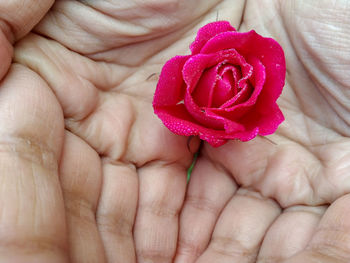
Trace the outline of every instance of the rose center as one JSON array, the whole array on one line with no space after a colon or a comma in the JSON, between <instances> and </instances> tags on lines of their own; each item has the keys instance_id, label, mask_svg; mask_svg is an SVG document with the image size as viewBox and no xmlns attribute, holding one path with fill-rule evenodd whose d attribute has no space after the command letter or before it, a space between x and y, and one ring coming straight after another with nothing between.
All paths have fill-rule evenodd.
<instances>
[{"instance_id":1,"label":"rose center","mask_svg":"<svg viewBox=\"0 0 350 263\"><path fill-rule=\"evenodd\" d=\"M203 107L218 108L227 103L240 96L240 93L242 93L245 86L245 80L243 75L241 66L223 62L206 70L205 69L195 88L192 94L192 97L199 107Z\"/></svg>"},{"instance_id":2,"label":"rose center","mask_svg":"<svg viewBox=\"0 0 350 263\"><path fill-rule=\"evenodd\" d=\"M229 65L224 65L219 68L217 76L216 82L213 88L213 94L211 103L210 107L219 107L227 101L233 97L239 92L240 88L238 85L238 81L242 78L241 70L239 66Z\"/></svg>"}]
</instances>

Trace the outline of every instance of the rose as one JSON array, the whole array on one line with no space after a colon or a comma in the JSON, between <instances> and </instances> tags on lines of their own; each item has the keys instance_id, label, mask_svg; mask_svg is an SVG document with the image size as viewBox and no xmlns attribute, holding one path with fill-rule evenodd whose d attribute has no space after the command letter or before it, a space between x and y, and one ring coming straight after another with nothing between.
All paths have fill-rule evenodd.
<instances>
[{"instance_id":1,"label":"rose","mask_svg":"<svg viewBox=\"0 0 350 263\"><path fill-rule=\"evenodd\" d=\"M186 136L197 135L203 140L205 140L213 146L219 146L231 139L238 139L242 141L251 140L258 135L268 135L273 133L284 119L283 115L276 102L282 91L284 85L286 68L283 50L275 40L262 37L253 30L245 33L237 32L226 20L208 24L200 29L195 40L190 47L191 55L183 56L176 56L166 62L162 70L156 89L153 101L154 111L168 129L177 134Z\"/></svg>"}]
</instances>

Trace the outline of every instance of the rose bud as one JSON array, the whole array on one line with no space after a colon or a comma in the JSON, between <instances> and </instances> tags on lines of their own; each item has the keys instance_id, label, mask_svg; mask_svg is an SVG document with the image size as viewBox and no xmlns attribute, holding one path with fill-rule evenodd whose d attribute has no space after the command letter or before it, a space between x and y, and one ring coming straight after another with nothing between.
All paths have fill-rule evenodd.
<instances>
[{"instance_id":1,"label":"rose bud","mask_svg":"<svg viewBox=\"0 0 350 263\"><path fill-rule=\"evenodd\" d=\"M254 30L242 33L237 31L225 20L204 25L198 32L196 39L190 46L191 54L186 56L176 56L166 62L161 72L154 96L153 102L154 112L162 121L167 128L176 134L188 136L197 135L203 140L215 147L219 146L232 139L247 141L252 139L259 135L268 135L274 133L284 117L276 102L282 91L284 85L286 68L285 63L284 53L280 45L273 39L260 36Z\"/></svg>"}]
</instances>

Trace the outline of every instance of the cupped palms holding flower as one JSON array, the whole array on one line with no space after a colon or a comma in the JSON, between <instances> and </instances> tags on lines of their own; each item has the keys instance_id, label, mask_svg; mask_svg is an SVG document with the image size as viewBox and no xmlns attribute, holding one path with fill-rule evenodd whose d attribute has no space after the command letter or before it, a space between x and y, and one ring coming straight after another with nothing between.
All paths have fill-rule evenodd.
<instances>
[{"instance_id":1,"label":"cupped palms holding flower","mask_svg":"<svg viewBox=\"0 0 350 263\"><path fill-rule=\"evenodd\" d=\"M350 256L350 216L349 63L350 26L348 22L349 1L236 0L210 1L97 1L47 0L43 1L9 1L0 4L0 56L1 60L0 113L1 150L0 167L0 262L7 262L212 262L349 262ZM176 55L185 55L199 28L216 20L226 20L239 32L248 32L253 29L262 36L274 38L284 48L286 60L286 82L281 97L276 101L286 118L274 134L264 138L259 136L247 142L230 141L216 149L204 142L190 182L186 185L186 171L200 142L193 139L187 148L187 137L175 135L166 128L153 112L152 101L159 74L165 62ZM12 43L15 47L11 66Z\"/></svg>"}]
</instances>

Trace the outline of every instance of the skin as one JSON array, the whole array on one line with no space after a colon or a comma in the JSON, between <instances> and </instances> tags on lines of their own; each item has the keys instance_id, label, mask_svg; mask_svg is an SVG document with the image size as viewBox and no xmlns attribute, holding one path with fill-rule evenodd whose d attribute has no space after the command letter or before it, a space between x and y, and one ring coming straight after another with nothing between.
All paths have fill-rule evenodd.
<instances>
[{"instance_id":1,"label":"skin","mask_svg":"<svg viewBox=\"0 0 350 263\"><path fill-rule=\"evenodd\" d=\"M0 137L0 262L148 262L202 263L211 262L309 262L350 262L350 122L349 65L350 27L348 21L349 1L312 0L308 1L281 0L191 1L91 1L23 1L3 1L0 5ZM230 21L240 32L255 29L258 33L275 38L284 47L287 63L286 86L278 102L286 119L274 135L245 142L232 141L217 149L203 143L190 183L186 186L186 171L200 142L194 138L187 147L187 138L171 134L153 113L151 102L159 72L165 61L176 54L185 54L199 27L217 19Z\"/></svg>"}]
</instances>

